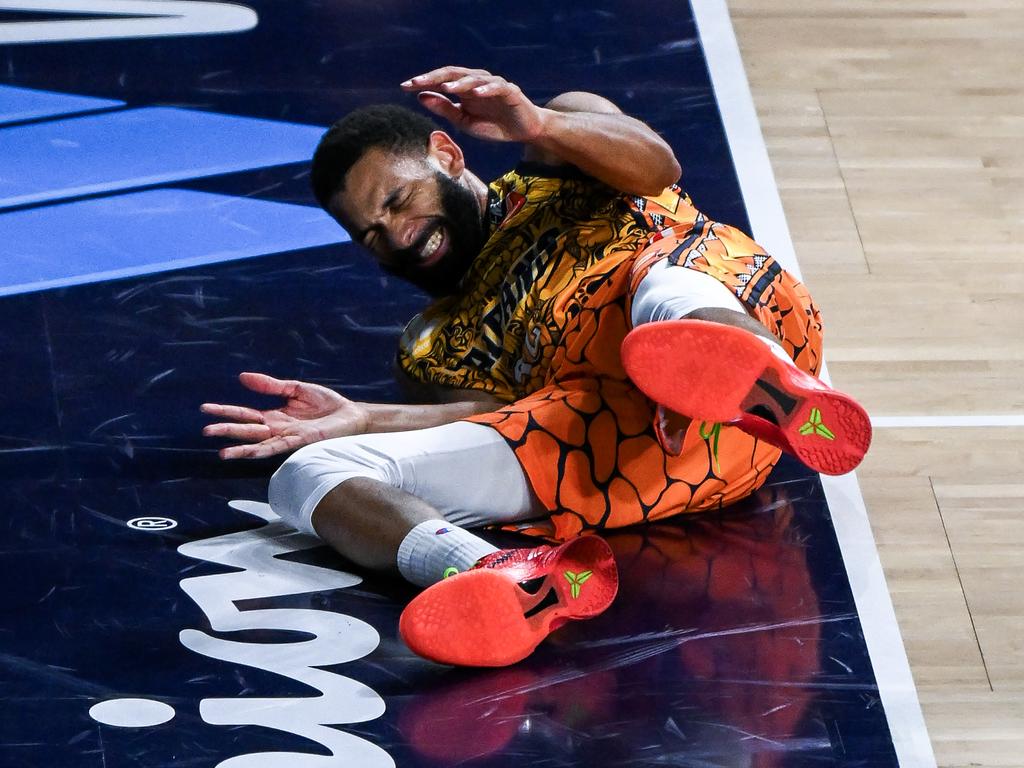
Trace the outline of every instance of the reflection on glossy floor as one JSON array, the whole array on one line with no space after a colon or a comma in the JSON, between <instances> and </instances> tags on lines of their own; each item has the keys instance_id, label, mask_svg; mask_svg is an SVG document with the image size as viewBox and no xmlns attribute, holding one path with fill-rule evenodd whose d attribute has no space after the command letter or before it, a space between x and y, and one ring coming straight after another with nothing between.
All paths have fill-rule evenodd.
<instances>
[{"instance_id":1,"label":"reflection on glossy floor","mask_svg":"<svg viewBox=\"0 0 1024 768\"><path fill-rule=\"evenodd\" d=\"M397 616L411 588L392 580L350 578L347 565L311 538L294 533L257 502L228 502L221 494L243 497L260 483L203 479L130 482L116 476L13 483L18 514L9 518L6 540L23 544L6 552L5 563L18 578L13 602L21 630L6 642L5 687L19 704L17 716L5 718L3 736L12 765L92 765L104 753L109 764L158 765L269 751L312 751L300 734L366 765L386 765L380 747L401 765L588 765L689 764L693 765L896 765L881 708L816 481L802 478L777 483L727 514L618 532L609 537L623 577L620 597L607 615L559 631L528 661L508 669L462 672L414 658L396 638ZM173 721L130 728L89 725L90 706L131 697L164 702L177 711ZM134 531L113 515L175 519L171 530ZM350 736L316 726L320 722L341 725ZM266 728L228 729L246 722Z\"/></svg>"}]
</instances>

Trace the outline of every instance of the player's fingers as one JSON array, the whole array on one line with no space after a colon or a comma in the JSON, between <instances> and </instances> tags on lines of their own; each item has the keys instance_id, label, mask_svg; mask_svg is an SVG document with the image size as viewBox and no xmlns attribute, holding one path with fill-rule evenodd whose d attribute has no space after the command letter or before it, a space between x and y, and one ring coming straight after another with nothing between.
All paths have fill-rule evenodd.
<instances>
[{"instance_id":1,"label":"player's fingers","mask_svg":"<svg viewBox=\"0 0 1024 768\"><path fill-rule=\"evenodd\" d=\"M257 410L250 408L239 406L210 403L203 403L200 408L201 412L221 418L229 419L236 422L262 424L264 420L263 414Z\"/></svg>"},{"instance_id":2,"label":"player's fingers","mask_svg":"<svg viewBox=\"0 0 1024 768\"><path fill-rule=\"evenodd\" d=\"M258 392L266 394L277 394L283 382L280 380L262 373L245 371L239 374L239 380L245 387Z\"/></svg>"},{"instance_id":3,"label":"player's fingers","mask_svg":"<svg viewBox=\"0 0 1024 768\"><path fill-rule=\"evenodd\" d=\"M265 374L254 372L243 372L239 374L239 380L242 385L251 390L262 394L275 395L281 395L285 388L288 382L270 376Z\"/></svg>"},{"instance_id":4,"label":"player's fingers","mask_svg":"<svg viewBox=\"0 0 1024 768\"><path fill-rule=\"evenodd\" d=\"M455 95L464 94L478 87L498 81L504 82L502 78L498 78L491 76L470 75L455 80L446 82L441 85L441 89L446 93Z\"/></svg>"},{"instance_id":5,"label":"player's fingers","mask_svg":"<svg viewBox=\"0 0 1024 768\"><path fill-rule=\"evenodd\" d=\"M469 75L489 75L485 70L454 66L445 66L413 77L401 84L404 89L415 90L429 88L434 88L445 82Z\"/></svg>"},{"instance_id":6,"label":"player's fingers","mask_svg":"<svg viewBox=\"0 0 1024 768\"><path fill-rule=\"evenodd\" d=\"M239 377L240 382L249 389L262 394L273 395L292 399L303 387L304 383L294 380L281 380L264 374L252 372L243 372Z\"/></svg>"},{"instance_id":7,"label":"player's fingers","mask_svg":"<svg viewBox=\"0 0 1024 768\"><path fill-rule=\"evenodd\" d=\"M218 454L221 459L226 460L250 458L247 451L248 446L231 446L233 447L224 448L218 451Z\"/></svg>"},{"instance_id":8,"label":"player's fingers","mask_svg":"<svg viewBox=\"0 0 1024 768\"><path fill-rule=\"evenodd\" d=\"M236 440L255 441L267 440L272 434L270 427L260 424L215 423L203 428L203 435L209 437L223 437Z\"/></svg>"},{"instance_id":9,"label":"player's fingers","mask_svg":"<svg viewBox=\"0 0 1024 768\"><path fill-rule=\"evenodd\" d=\"M481 97L512 96L519 96L521 92L518 86L501 78L497 78L474 87L471 91L472 95Z\"/></svg>"},{"instance_id":10,"label":"player's fingers","mask_svg":"<svg viewBox=\"0 0 1024 768\"><path fill-rule=\"evenodd\" d=\"M418 94L418 100L426 109L439 116L444 118L450 122L457 125L461 122L463 115L460 107L444 96L433 92L422 92Z\"/></svg>"},{"instance_id":11,"label":"player's fingers","mask_svg":"<svg viewBox=\"0 0 1024 768\"><path fill-rule=\"evenodd\" d=\"M256 444L233 446L219 450L219 454L222 459L255 459L266 458L292 449L301 445L301 440L294 436L291 440L281 437L276 437Z\"/></svg>"}]
</instances>

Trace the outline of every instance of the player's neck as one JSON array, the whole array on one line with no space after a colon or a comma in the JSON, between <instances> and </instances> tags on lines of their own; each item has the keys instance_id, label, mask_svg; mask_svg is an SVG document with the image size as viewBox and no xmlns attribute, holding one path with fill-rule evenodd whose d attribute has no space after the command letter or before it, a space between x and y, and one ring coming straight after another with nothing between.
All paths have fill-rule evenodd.
<instances>
[{"instance_id":1,"label":"player's neck","mask_svg":"<svg viewBox=\"0 0 1024 768\"><path fill-rule=\"evenodd\" d=\"M481 216L485 215L488 196L488 186L478 177L467 169L463 173L463 177L470 190L472 191L478 202Z\"/></svg>"}]
</instances>

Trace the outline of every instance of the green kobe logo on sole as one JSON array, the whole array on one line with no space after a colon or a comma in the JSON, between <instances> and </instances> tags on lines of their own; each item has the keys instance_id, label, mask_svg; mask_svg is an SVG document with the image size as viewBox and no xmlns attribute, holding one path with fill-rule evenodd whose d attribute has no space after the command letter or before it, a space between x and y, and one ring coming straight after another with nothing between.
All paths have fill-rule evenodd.
<instances>
[{"instance_id":1,"label":"green kobe logo on sole","mask_svg":"<svg viewBox=\"0 0 1024 768\"><path fill-rule=\"evenodd\" d=\"M834 440L836 435L823 423L820 410L816 408L812 408L809 416L809 420L799 428L799 433L804 436L813 434L824 438L828 440Z\"/></svg>"},{"instance_id":2,"label":"green kobe logo on sole","mask_svg":"<svg viewBox=\"0 0 1024 768\"><path fill-rule=\"evenodd\" d=\"M579 597L582 585L591 577L592 571L587 570L577 574L571 571L565 571L564 575L571 585L571 596L575 599Z\"/></svg>"}]
</instances>

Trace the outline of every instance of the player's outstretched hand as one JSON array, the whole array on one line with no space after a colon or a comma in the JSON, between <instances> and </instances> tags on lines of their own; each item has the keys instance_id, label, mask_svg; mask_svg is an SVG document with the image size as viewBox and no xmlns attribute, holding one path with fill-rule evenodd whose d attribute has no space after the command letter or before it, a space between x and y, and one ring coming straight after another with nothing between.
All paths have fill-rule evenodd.
<instances>
[{"instance_id":1,"label":"player's outstretched hand","mask_svg":"<svg viewBox=\"0 0 1024 768\"><path fill-rule=\"evenodd\" d=\"M544 112L524 95L518 86L484 70L447 66L414 77L400 85L405 91L417 93L419 100L425 108L449 121L463 132L480 139L499 141L531 142L539 136L543 130Z\"/></svg>"},{"instance_id":2,"label":"player's outstretched hand","mask_svg":"<svg viewBox=\"0 0 1024 768\"><path fill-rule=\"evenodd\" d=\"M285 398L283 407L263 411L241 406L206 403L201 406L202 412L227 421L207 425L203 431L204 436L228 438L244 443L219 450L221 459L262 458L290 451L321 440L366 432L369 424L369 415L365 407L323 386L290 380L280 380L263 374L247 372L239 375L240 382L247 388L258 393Z\"/></svg>"}]
</instances>

